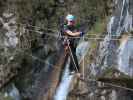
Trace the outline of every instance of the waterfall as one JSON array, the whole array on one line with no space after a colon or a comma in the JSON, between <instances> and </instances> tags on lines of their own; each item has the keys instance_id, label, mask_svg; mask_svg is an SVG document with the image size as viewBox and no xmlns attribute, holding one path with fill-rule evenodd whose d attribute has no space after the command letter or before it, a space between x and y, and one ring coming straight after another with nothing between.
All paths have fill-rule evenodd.
<instances>
[{"instance_id":1,"label":"waterfall","mask_svg":"<svg viewBox=\"0 0 133 100\"><path fill-rule=\"evenodd\" d=\"M110 19L109 24L108 22L107 29L108 33L112 33L112 29L111 29L114 22L115 17L113 15Z\"/></svg>"},{"instance_id":2,"label":"waterfall","mask_svg":"<svg viewBox=\"0 0 133 100\"><path fill-rule=\"evenodd\" d=\"M74 75L70 75L69 67L70 63L70 59L69 58L65 67L65 72L64 70L63 76L61 80L61 82L58 88L57 89L54 99L55 100L66 100L67 98L67 94L68 96L70 84Z\"/></svg>"},{"instance_id":3,"label":"waterfall","mask_svg":"<svg viewBox=\"0 0 133 100\"><path fill-rule=\"evenodd\" d=\"M56 93L54 97L54 100L66 100L67 98L67 96L69 92L69 88L71 84L72 80L74 76L75 75L71 75L70 72L69 68L70 62L70 58L68 58L68 60L66 64L64 72L59 86L56 91ZM83 41L77 46L76 50L76 54L78 58L78 60L80 63L83 58L83 56L85 56L91 44L90 42L86 42L84 41L83 43Z\"/></svg>"},{"instance_id":4,"label":"waterfall","mask_svg":"<svg viewBox=\"0 0 133 100\"><path fill-rule=\"evenodd\" d=\"M132 43L133 45L133 40L129 38L130 39L126 40L122 41L122 42L118 50L119 50L118 61L118 69L122 72L123 72L128 75L131 76L133 76L133 65L130 63L133 61L132 57L133 59L132 51L133 53L133 47Z\"/></svg>"}]
</instances>

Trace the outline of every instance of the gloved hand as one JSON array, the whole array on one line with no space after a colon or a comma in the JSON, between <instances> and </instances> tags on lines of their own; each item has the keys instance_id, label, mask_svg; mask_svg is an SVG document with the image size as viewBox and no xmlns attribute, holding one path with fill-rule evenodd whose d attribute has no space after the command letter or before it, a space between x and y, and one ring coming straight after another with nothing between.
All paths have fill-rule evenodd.
<instances>
[{"instance_id":1,"label":"gloved hand","mask_svg":"<svg viewBox=\"0 0 133 100\"><path fill-rule=\"evenodd\" d=\"M84 32L80 32L80 36L83 36L84 34Z\"/></svg>"}]
</instances>

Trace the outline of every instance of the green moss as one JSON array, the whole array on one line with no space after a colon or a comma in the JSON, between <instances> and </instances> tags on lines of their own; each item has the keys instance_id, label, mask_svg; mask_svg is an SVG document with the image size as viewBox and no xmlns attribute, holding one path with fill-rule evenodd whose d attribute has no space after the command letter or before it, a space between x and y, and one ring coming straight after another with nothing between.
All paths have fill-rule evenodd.
<instances>
[{"instance_id":1,"label":"green moss","mask_svg":"<svg viewBox=\"0 0 133 100\"><path fill-rule=\"evenodd\" d=\"M104 75L101 75L98 77L97 78L98 81L101 81L107 83L111 83L115 85L124 86L124 87L133 88L133 79L126 75L120 72L118 72L120 71L114 68L110 67L111 68L106 68L106 69L103 74ZM116 77L115 75L116 73L120 75Z\"/></svg>"},{"instance_id":2,"label":"green moss","mask_svg":"<svg viewBox=\"0 0 133 100\"><path fill-rule=\"evenodd\" d=\"M115 68L109 67L111 68L106 68L106 69L103 74L102 77L109 78L114 78L114 73L119 73L119 78L125 78L123 79L128 78L126 79L131 78L129 76L124 74L125 73L122 73L118 70Z\"/></svg>"},{"instance_id":3,"label":"green moss","mask_svg":"<svg viewBox=\"0 0 133 100\"><path fill-rule=\"evenodd\" d=\"M104 20L100 20L95 23L91 30L87 33L88 37L96 37L96 34L98 36L99 34L99 36L103 34L101 33L104 33L106 29L107 22L105 18Z\"/></svg>"},{"instance_id":4,"label":"green moss","mask_svg":"<svg viewBox=\"0 0 133 100\"><path fill-rule=\"evenodd\" d=\"M97 41L92 41L91 45L91 49L95 49L97 46Z\"/></svg>"}]
</instances>

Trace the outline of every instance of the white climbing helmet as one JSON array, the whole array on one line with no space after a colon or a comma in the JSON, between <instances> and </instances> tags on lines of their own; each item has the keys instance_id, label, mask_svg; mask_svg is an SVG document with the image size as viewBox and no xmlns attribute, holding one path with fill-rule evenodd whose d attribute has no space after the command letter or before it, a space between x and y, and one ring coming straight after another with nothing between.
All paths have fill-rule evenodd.
<instances>
[{"instance_id":1,"label":"white climbing helmet","mask_svg":"<svg viewBox=\"0 0 133 100\"><path fill-rule=\"evenodd\" d=\"M69 21L73 21L77 18L73 15L71 14L69 14L66 16L66 20Z\"/></svg>"}]
</instances>

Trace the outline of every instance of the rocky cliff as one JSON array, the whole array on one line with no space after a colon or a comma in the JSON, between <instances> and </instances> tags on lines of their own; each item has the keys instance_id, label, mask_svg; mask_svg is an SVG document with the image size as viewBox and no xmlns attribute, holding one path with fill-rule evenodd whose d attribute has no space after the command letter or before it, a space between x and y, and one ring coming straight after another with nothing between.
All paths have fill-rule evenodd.
<instances>
[{"instance_id":1,"label":"rocky cliff","mask_svg":"<svg viewBox=\"0 0 133 100\"><path fill-rule=\"evenodd\" d=\"M73 86L75 89L72 88L68 98L68 100L78 100L76 99L85 100L119 100L119 97L122 97L122 100L131 100L132 98L131 92L121 89L114 87L107 86L100 82L91 81L88 79L92 78L96 79L105 76L104 78L126 78L132 77L133 73L132 66L132 43L133 19L133 0L101 0L97 2L97 0L48 0L50 1L42 0L1 0L0 3L0 87L4 87L1 92L4 96L2 94L1 99L11 96L14 100L27 99L29 100L33 98L46 99L44 96L50 97L54 95L55 89L62 74L63 66L63 62L60 55L63 55L63 53L59 53L60 49L61 49L57 42L58 38L53 37L45 35L46 34L58 35L58 32L60 19L68 13L73 13L79 17L77 17L78 25L80 22L84 29L88 30L93 29L95 30L90 32L94 35L96 32L99 36L95 40L89 39L89 45L89 49L87 49L87 55L85 56L85 60L80 62L85 64L85 71L81 70L84 74L86 82L81 82L79 79ZM110 20L105 30L101 23L97 26L95 23L103 21L104 25L106 25L105 21L110 15ZM127 86L133 82L129 80L126 84L125 81L121 83L118 82L114 79L115 84L123 84ZM93 26L98 27L103 28L104 32L105 33L99 34L98 28L94 29ZM57 63L59 58L61 59L61 64ZM88 39L89 31L86 36ZM53 79L55 74L56 81ZM83 52L79 52L78 56ZM53 68L57 66L57 70ZM47 85L43 86L43 83ZM133 86L131 84L130 88ZM79 47L83 48L84 46Z\"/></svg>"},{"instance_id":2,"label":"rocky cliff","mask_svg":"<svg viewBox=\"0 0 133 100\"><path fill-rule=\"evenodd\" d=\"M132 91L128 91L128 89L124 89L120 87L126 86L125 87L133 88L128 84L133 82L132 81L132 67L133 69L132 62L132 41L133 21L133 4L132 0L117 0L112 2L114 3L114 4L112 16L111 16L109 21L107 25L107 31L106 31L103 39L100 39L91 44L93 48L89 50L88 56L85 57L85 63L87 67L85 67L85 80L87 81L83 81L79 80L79 84L75 86L77 89L74 88L70 93L68 100L78 100L76 99L83 100L119 100L120 97L123 100L131 100L132 98L132 94L131 96ZM106 84L107 82L112 83L112 85ZM120 88L115 88L118 86ZM95 45L95 46L92 45L96 44ZM90 60L89 61L89 62L86 61Z\"/></svg>"}]
</instances>

